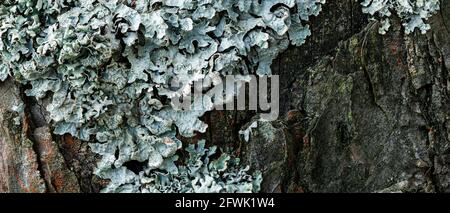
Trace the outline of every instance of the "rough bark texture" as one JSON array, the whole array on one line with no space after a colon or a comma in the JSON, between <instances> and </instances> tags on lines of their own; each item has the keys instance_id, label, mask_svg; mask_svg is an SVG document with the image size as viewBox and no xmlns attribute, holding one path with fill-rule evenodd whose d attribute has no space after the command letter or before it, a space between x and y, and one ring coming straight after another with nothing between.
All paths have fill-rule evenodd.
<instances>
[{"instance_id":1,"label":"rough bark texture","mask_svg":"<svg viewBox=\"0 0 450 213\"><path fill-rule=\"evenodd\" d=\"M405 35L400 23L393 20L393 26L387 35L378 35L377 22L369 22L362 13L360 5L352 0L328 1L320 16L311 21L312 35L302 47L289 49L274 63L273 71L281 77L281 115L278 121L262 123L253 131L250 142L240 142L238 131L251 122L255 113L238 111L210 112L204 118L210 125L209 132L201 136L208 138L210 145L233 144L237 149L236 153L255 169L263 171L264 180L262 188L264 192L450 192L450 30L450 5L444 0L441 4L441 11L430 20L432 28L426 35L415 34ZM61 137L52 136L42 107L31 100L25 100L27 115L22 128L13 126L14 113L7 110L15 102L23 98L18 86L10 80L0 84L0 192L98 192L104 183L92 174L97 158L89 150L87 144L67 136Z\"/></svg>"}]
</instances>

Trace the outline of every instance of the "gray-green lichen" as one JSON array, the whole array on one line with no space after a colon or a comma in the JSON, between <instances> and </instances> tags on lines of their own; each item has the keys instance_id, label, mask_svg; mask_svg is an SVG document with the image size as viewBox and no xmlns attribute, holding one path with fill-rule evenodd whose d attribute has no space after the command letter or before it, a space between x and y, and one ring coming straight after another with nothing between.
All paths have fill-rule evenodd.
<instances>
[{"instance_id":1,"label":"gray-green lichen","mask_svg":"<svg viewBox=\"0 0 450 213\"><path fill-rule=\"evenodd\" d=\"M253 177L246 174L247 169L239 169L237 163L227 167L227 162L237 162L225 154L209 163L209 157L215 150L205 151L203 141L196 152L192 146L185 149L192 155L187 162L179 162L177 152L183 145L176 137L177 132L187 138L207 129L207 125L198 119L211 108L190 111L175 111L167 99L183 97L183 92L192 85L194 81L213 75L238 74L270 74L271 61L290 44L301 45L310 34L306 22L310 16L319 14L324 0L148 0L5 0L0 5L0 81L10 76L20 83L31 85L25 94L40 99L48 97L52 100L47 107L55 134L70 134L82 140L91 142L92 151L101 155L95 174L111 181L104 191L179 192L257 192L260 175ZM124 165L131 161L145 163L141 171L131 171ZM177 78L180 88L172 88L169 82Z\"/></svg>"},{"instance_id":2,"label":"gray-green lichen","mask_svg":"<svg viewBox=\"0 0 450 213\"><path fill-rule=\"evenodd\" d=\"M151 172L148 176L146 171L141 171L138 175L121 167L120 171L111 173L111 169L105 173L99 174L101 178L111 179L112 183L102 190L105 192L144 192L157 193L161 192L166 193L210 193L233 192L257 192L261 189L259 187L262 181L262 177L260 172L256 172L252 175L248 175L249 167L240 168L238 158L233 158L226 154L222 154L216 161L209 158L216 153L216 147L205 148L205 141L201 140L197 146L191 144L186 149L189 156L184 165L176 167L170 160L165 163L169 169L165 171L157 171Z\"/></svg>"},{"instance_id":3,"label":"gray-green lichen","mask_svg":"<svg viewBox=\"0 0 450 213\"><path fill-rule=\"evenodd\" d=\"M176 111L168 99L183 97L184 93L195 81L212 76L231 74L270 74L272 61L290 45L301 45L310 34L308 25L309 17L318 15L326 0L116 0L7 0L0 2L0 82L11 76L19 82L30 87L25 94L39 99L51 98L47 108L55 134L70 134L79 139L90 142L92 151L103 156L94 174L111 181L104 192L258 192L261 174L247 175L248 168L240 168L237 160L224 153L215 160L210 158L216 148L206 149L203 140L196 148L193 144L185 149L189 154L188 160L180 160L176 153L183 147L176 134L188 137L194 136L196 132L206 132L207 125L199 119L209 108L190 111ZM420 1L387 1L367 0L363 3L365 12L387 18L391 9L395 9L400 17L406 20L405 28L408 33L416 28L426 30L428 26L422 22L439 7L438 0ZM124 165L132 160L145 164L140 171L132 171ZM179 87L175 88L171 86L172 79L177 79ZM249 133L243 132L246 141Z\"/></svg>"},{"instance_id":4,"label":"gray-green lichen","mask_svg":"<svg viewBox=\"0 0 450 213\"><path fill-rule=\"evenodd\" d=\"M382 34L385 34L390 27L390 23L389 19L393 13L403 20L403 25L407 34L414 32L415 29L419 29L423 33L430 29L430 25L426 23L426 20L439 10L440 6L439 0L365 0L362 3L363 8L363 12L371 15L380 19L381 26L378 31Z\"/></svg>"}]
</instances>

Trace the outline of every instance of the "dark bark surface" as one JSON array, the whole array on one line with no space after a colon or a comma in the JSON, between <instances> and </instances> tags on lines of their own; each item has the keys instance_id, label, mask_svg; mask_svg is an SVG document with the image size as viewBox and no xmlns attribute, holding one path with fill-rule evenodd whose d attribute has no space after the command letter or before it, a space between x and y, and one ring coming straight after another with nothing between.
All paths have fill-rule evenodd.
<instances>
[{"instance_id":1,"label":"dark bark surface","mask_svg":"<svg viewBox=\"0 0 450 213\"><path fill-rule=\"evenodd\" d=\"M391 29L386 35L378 35L377 22L369 22L362 13L360 5L352 0L328 2L320 16L311 21L312 35L303 46L296 48L292 47L280 56L273 66L274 73L280 75L281 88L280 113L279 120L272 122L259 122L249 142L240 141L238 132L252 121L254 113L238 111L223 111L211 112L203 117L210 127L204 136L211 145L233 144L237 149L236 154L254 169L262 170L264 179L262 190L266 192L450 192L450 30L450 6L445 1L441 3L441 11L430 20L432 30L425 35L417 34L405 35L400 23L394 19ZM43 108L32 100L24 99L18 86L9 80L0 84L0 192L98 192L105 182L96 178L92 173L97 157L91 153L87 145L69 136L59 137L52 135ZM26 104L26 116L22 128L13 126L14 113L6 110L21 98Z\"/></svg>"}]
</instances>

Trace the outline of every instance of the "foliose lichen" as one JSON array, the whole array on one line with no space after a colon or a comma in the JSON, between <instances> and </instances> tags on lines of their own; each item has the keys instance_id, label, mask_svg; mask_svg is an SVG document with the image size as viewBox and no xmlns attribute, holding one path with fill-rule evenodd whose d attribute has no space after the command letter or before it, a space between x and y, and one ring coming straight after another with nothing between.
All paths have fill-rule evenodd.
<instances>
[{"instance_id":1,"label":"foliose lichen","mask_svg":"<svg viewBox=\"0 0 450 213\"><path fill-rule=\"evenodd\" d=\"M147 175L145 171L141 172L137 175L122 168L120 175L116 176L107 175L102 177L112 179L112 183L102 190L105 192L142 192L157 193L161 192L166 193L202 193L243 192L250 193L259 191L262 180L261 173L257 171L252 175L248 175L249 167L240 167L238 158L233 158L227 154L223 154L218 158L214 160L209 159L212 155L216 154L217 147L205 148L205 140L200 140L197 145L191 144L185 149L189 156L185 162L185 165L180 165L178 168L173 165L168 166L178 171L155 171Z\"/></svg>"},{"instance_id":2,"label":"foliose lichen","mask_svg":"<svg viewBox=\"0 0 450 213\"><path fill-rule=\"evenodd\" d=\"M389 19L393 13L397 15L403 22L404 29L406 34L408 34L415 31L415 29L419 29L421 33L425 33L430 29L430 25L426 23L426 20L439 10L440 6L439 0L365 0L361 3L363 7L363 12L370 14L373 18L377 18L380 20L381 26L378 31L382 34L385 34L390 27L390 23Z\"/></svg>"},{"instance_id":3,"label":"foliose lichen","mask_svg":"<svg viewBox=\"0 0 450 213\"><path fill-rule=\"evenodd\" d=\"M111 180L104 192L258 192L261 179L261 174L247 175L248 168L241 168L237 160L224 153L215 160L210 159L215 152L215 147L205 148L204 140L186 148L190 158L180 162L177 152L182 148L182 143L176 136L192 137L197 132L206 132L207 125L199 119L210 107L188 111L176 111L168 100L182 97L195 81L212 76L231 74L251 74L266 75L271 73L270 67L274 59L290 45L301 45L311 33L307 23L310 17L318 15L325 0L114 0L5 0L0 3L0 82L10 76L24 85L30 85L25 94L41 101L48 98L46 106L55 135L69 134L81 140L89 141L92 151L102 156L95 172L99 177ZM388 29L388 19L393 9L405 22L406 33L418 28L424 32L430 27L423 22L440 7L438 0L364 0L364 12L378 16L385 21L381 33ZM132 171L124 165L133 160L145 165L138 171ZM175 88L170 84L175 78L179 86Z\"/></svg>"},{"instance_id":4,"label":"foliose lichen","mask_svg":"<svg viewBox=\"0 0 450 213\"><path fill-rule=\"evenodd\" d=\"M189 137L198 132L205 132L207 125L198 119L211 108L189 111L175 111L167 99L182 97L184 91L196 81L210 75L241 74L270 74L271 61L290 44L301 45L310 34L307 22L310 16L319 14L323 0L150 0L5 0L0 5L0 81L10 76L20 83L30 85L25 94L39 100L50 99L47 109L56 135L70 134L79 139L90 142L92 151L101 155L95 174L111 181L104 191L111 192L121 191L202 192L257 192L260 175L250 176L246 174L248 169L239 169L236 160L225 154L210 163L208 158L214 151L214 147L207 152L202 141L197 150L192 147L185 148L192 155L187 162L175 163L178 159L176 152L183 147L176 134ZM141 171L131 171L124 164L131 161L146 163ZM177 78L180 88L172 88L169 82Z\"/></svg>"}]
</instances>

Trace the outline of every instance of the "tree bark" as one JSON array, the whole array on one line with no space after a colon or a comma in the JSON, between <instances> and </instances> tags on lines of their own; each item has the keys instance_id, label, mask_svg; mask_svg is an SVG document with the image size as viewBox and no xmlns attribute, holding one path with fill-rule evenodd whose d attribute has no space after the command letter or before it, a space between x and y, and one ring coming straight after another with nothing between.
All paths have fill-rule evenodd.
<instances>
[{"instance_id":1,"label":"tree bark","mask_svg":"<svg viewBox=\"0 0 450 213\"><path fill-rule=\"evenodd\" d=\"M273 63L273 73L279 75L281 84L280 118L273 122L259 122L248 143L240 140L238 132L253 120L254 113L238 111L213 111L203 117L209 125L208 132L202 135L211 144L219 145L232 144L236 147L236 154L254 169L262 170L264 178L262 192L450 192L450 40L450 5L443 0L440 12L430 19L431 29L425 36L418 33L405 35L400 22L394 18L390 31L385 35L378 34L378 22L369 22L358 3L352 0L328 1L320 15L311 21L312 35L302 47L291 47ZM40 104L24 96L21 88L10 79L0 85L0 192L98 192L106 182L97 178L92 172L98 157L91 153L87 144L67 135L63 137L52 135L46 112ZM26 115L21 127L16 127L12 121L16 115L8 109L20 100L24 101ZM187 143L193 139L183 139Z\"/></svg>"}]
</instances>

